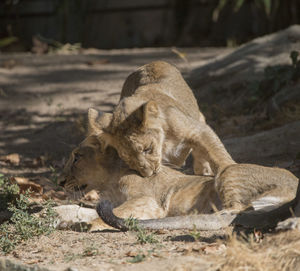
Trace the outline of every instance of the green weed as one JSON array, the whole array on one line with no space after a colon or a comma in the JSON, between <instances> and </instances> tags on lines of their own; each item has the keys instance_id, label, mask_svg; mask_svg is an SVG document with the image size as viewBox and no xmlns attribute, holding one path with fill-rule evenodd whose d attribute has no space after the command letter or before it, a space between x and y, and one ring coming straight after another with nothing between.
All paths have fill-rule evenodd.
<instances>
[{"instance_id":1,"label":"green weed","mask_svg":"<svg viewBox=\"0 0 300 271\"><path fill-rule=\"evenodd\" d=\"M147 257L143 254L139 254L137 255L131 259L127 261L130 263L138 263L144 261L146 258Z\"/></svg>"},{"instance_id":2,"label":"green weed","mask_svg":"<svg viewBox=\"0 0 300 271\"><path fill-rule=\"evenodd\" d=\"M19 194L18 196L19 188L15 185L11 183L1 175L0 181L2 197L1 196L2 201L7 200L4 204L12 215L9 222L5 222L0 225L0 249L6 254L14 250L15 246L31 238L45 234L49 234L54 231L54 227L56 216L56 214L53 208L53 203L49 202L44 204L44 213L39 217L30 213L29 193L28 191L24 194Z\"/></svg>"},{"instance_id":3,"label":"green weed","mask_svg":"<svg viewBox=\"0 0 300 271\"><path fill-rule=\"evenodd\" d=\"M201 237L201 233L198 231L197 230L195 224L193 230L188 234L191 235L195 240L199 240Z\"/></svg>"},{"instance_id":4,"label":"green weed","mask_svg":"<svg viewBox=\"0 0 300 271\"><path fill-rule=\"evenodd\" d=\"M19 194L20 191L18 185L16 184L12 184L8 179L4 177L4 175L0 173L0 211L6 211L8 207L8 203L14 203Z\"/></svg>"},{"instance_id":5,"label":"green weed","mask_svg":"<svg viewBox=\"0 0 300 271\"><path fill-rule=\"evenodd\" d=\"M153 234L147 234L146 230L140 226L137 220L131 217L127 219L125 223L129 230L137 233L137 240L140 244L151 243L157 243L158 241Z\"/></svg>"}]
</instances>

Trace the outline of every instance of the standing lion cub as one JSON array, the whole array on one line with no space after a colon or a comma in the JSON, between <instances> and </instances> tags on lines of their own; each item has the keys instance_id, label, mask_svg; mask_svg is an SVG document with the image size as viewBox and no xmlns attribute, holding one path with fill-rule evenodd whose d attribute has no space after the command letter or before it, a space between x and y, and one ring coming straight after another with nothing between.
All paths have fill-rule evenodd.
<instances>
[{"instance_id":1,"label":"standing lion cub","mask_svg":"<svg viewBox=\"0 0 300 271\"><path fill-rule=\"evenodd\" d=\"M158 172L162 164L182 166L191 150L194 158L194 173L201 175L218 175L227 167L235 163L216 134L207 124L203 115L199 110L196 99L180 73L174 66L162 61L156 61L141 67L127 78L123 87L120 101L112 114L105 114L110 119L110 123L99 137L102 142L115 148L120 156L131 168L137 170L143 177L148 177Z\"/></svg>"}]
</instances>

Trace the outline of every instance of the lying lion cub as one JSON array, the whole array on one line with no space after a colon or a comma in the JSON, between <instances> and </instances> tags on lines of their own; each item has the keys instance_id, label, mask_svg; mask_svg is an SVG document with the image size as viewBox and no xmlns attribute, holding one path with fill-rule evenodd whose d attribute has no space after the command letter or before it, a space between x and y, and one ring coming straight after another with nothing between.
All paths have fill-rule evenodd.
<instances>
[{"instance_id":1,"label":"lying lion cub","mask_svg":"<svg viewBox=\"0 0 300 271\"><path fill-rule=\"evenodd\" d=\"M159 172L151 177L143 178L130 169L119 157L116 151L110 147L104 149L101 143L93 133L93 127L97 127L97 133L107 120L101 118L100 122L93 116L89 115L89 130L92 134L85 139L71 154L69 159L65 166L60 182L68 191L82 190L86 192L95 189L99 191L101 200L110 200L115 208L114 213L118 216L124 218L131 216L141 219L162 218L168 216L186 215L195 212L208 214L212 212L212 205L221 208L221 203L218 195L219 193L223 202L223 208L246 208L255 200L263 204L265 198L267 202L272 197L274 203L284 202L290 200L295 196L298 180L293 174L283 169L262 167L257 165L243 164L229 166L219 176L224 180L216 186L219 191L215 190L214 177L186 175L173 169L163 166ZM223 216L203 216L197 225L199 229L211 229L220 227L228 224L229 217ZM240 172L237 179L235 173L236 169Z\"/></svg>"},{"instance_id":2,"label":"lying lion cub","mask_svg":"<svg viewBox=\"0 0 300 271\"><path fill-rule=\"evenodd\" d=\"M112 146L117 150L119 155L131 168L136 170L143 176L148 177L159 171L162 163L171 165L182 166L191 150L194 158L194 173L200 175L216 175L228 166L235 163L214 131L206 124L204 116L199 110L196 99L180 73L174 66L162 61L156 61L141 67L127 78L123 87L120 101L112 115L107 112L107 117L111 118L110 124L100 136L106 145Z\"/></svg>"},{"instance_id":3,"label":"lying lion cub","mask_svg":"<svg viewBox=\"0 0 300 271\"><path fill-rule=\"evenodd\" d=\"M285 220L295 214L299 217L300 201L300 186L298 183L298 187L296 197L292 200L273 209L265 208L259 210L243 211L239 213L231 212L218 213L207 215L196 215L171 217L167 217L158 219L138 220L139 225L146 229L158 230L161 229L194 229L195 227L200 230L214 230L223 228L232 225L237 226L241 226L245 228L268 229L276 227L278 222ZM124 231L130 230L124 218L121 218L114 215L111 203L107 199L99 202L96 208L98 214L103 221L112 227ZM289 224L288 228L293 229L294 225L289 220Z\"/></svg>"}]
</instances>

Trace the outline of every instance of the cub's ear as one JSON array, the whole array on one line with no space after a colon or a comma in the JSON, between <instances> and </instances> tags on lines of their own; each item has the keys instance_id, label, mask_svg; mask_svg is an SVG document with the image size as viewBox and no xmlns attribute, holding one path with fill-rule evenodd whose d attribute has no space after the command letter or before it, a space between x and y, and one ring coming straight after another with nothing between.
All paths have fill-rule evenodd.
<instances>
[{"instance_id":1,"label":"cub's ear","mask_svg":"<svg viewBox=\"0 0 300 271\"><path fill-rule=\"evenodd\" d=\"M89 108L88 111L88 135L97 134L98 134L102 133L103 129L107 128L110 124L112 119L112 114L110 113L104 113L100 112L93 108Z\"/></svg>"},{"instance_id":2,"label":"cub's ear","mask_svg":"<svg viewBox=\"0 0 300 271\"><path fill-rule=\"evenodd\" d=\"M109 125L110 126L112 121L113 115L112 113L102 113L102 114L98 119L97 121L99 126L100 128L101 126L101 130L105 130L109 129Z\"/></svg>"},{"instance_id":3,"label":"cub's ear","mask_svg":"<svg viewBox=\"0 0 300 271\"><path fill-rule=\"evenodd\" d=\"M156 102L151 100L152 101L150 101L143 105L143 120L142 125L145 127L149 126L149 124L159 116L159 110L158 106Z\"/></svg>"},{"instance_id":4,"label":"cub's ear","mask_svg":"<svg viewBox=\"0 0 300 271\"><path fill-rule=\"evenodd\" d=\"M88 111L88 135L95 134L99 133L101 129L102 128L98 125L97 120L100 114L97 110L93 108L89 108Z\"/></svg>"}]
</instances>

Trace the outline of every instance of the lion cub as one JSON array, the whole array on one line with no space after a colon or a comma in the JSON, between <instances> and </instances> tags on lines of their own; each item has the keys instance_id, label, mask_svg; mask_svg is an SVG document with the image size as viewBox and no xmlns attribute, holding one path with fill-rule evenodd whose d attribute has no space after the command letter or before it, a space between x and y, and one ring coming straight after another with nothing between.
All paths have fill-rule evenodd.
<instances>
[{"instance_id":1,"label":"lion cub","mask_svg":"<svg viewBox=\"0 0 300 271\"><path fill-rule=\"evenodd\" d=\"M162 218L168 216L186 215L196 211L203 214L212 212L212 205L227 209L238 208L243 209L249 206L253 206L253 201L264 203L264 199L272 198L276 199L275 204L288 201L295 196L298 180L293 174L284 169L261 167L263 166L244 164L232 165L225 169L220 175L221 182L215 187L214 177L204 176L196 176L186 175L173 169L163 166L159 172L153 176L143 178L125 164L119 157L115 149L108 146L105 150L95 134L100 132L109 123L109 119L89 113L89 130L90 134L78 147L73 150L60 178L60 184L73 194L77 190L83 192L87 192L94 189L99 192L101 201L105 199L113 203L115 214L123 218L131 216L141 219ZM222 218L203 216L197 223L199 229L218 228L223 225ZM236 178L235 170L239 171L240 178Z\"/></svg>"},{"instance_id":2,"label":"lion cub","mask_svg":"<svg viewBox=\"0 0 300 271\"><path fill-rule=\"evenodd\" d=\"M141 67L127 78L123 87L120 101L112 114L106 114L107 118L111 118L110 125L98 136L107 145L113 146L118 152L119 156L133 169L137 170L143 177L149 177L160 170L161 164L182 166L191 150L194 158L194 173L200 175L216 175L228 166L235 163L214 131L206 124L204 116L199 110L196 99L180 73L174 66L162 61L156 61Z\"/></svg>"}]
</instances>

